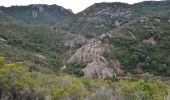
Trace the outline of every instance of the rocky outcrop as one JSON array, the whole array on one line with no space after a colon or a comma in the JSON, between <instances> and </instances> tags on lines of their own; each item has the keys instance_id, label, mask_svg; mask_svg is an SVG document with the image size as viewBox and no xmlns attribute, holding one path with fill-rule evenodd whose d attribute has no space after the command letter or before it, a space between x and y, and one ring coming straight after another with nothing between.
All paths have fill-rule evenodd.
<instances>
[{"instance_id":1,"label":"rocky outcrop","mask_svg":"<svg viewBox=\"0 0 170 100\"><path fill-rule=\"evenodd\" d=\"M170 24L170 17L168 21Z\"/></svg>"},{"instance_id":2,"label":"rocky outcrop","mask_svg":"<svg viewBox=\"0 0 170 100\"><path fill-rule=\"evenodd\" d=\"M104 52L105 50L109 50L110 49L106 49L110 46L103 44L102 43L102 42L96 39L93 39L91 40L85 45L78 49L71 57L68 61L68 63L73 62L90 62L96 59L101 56Z\"/></svg>"},{"instance_id":3,"label":"rocky outcrop","mask_svg":"<svg viewBox=\"0 0 170 100\"><path fill-rule=\"evenodd\" d=\"M154 45L158 44L157 43L155 39L153 38L155 37L151 37L148 39L143 41L144 43L148 43Z\"/></svg>"},{"instance_id":4,"label":"rocky outcrop","mask_svg":"<svg viewBox=\"0 0 170 100\"><path fill-rule=\"evenodd\" d=\"M88 63L87 67L82 70L83 71L85 76L93 78L103 78L107 76L111 76L115 73L114 72L113 68L109 66L109 61L108 61L103 57L99 57L90 63Z\"/></svg>"},{"instance_id":5,"label":"rocky outcrop","mask_svg":"<svg viewBox=\"0 0 170 100\"><path fill-rule=\"evenodd\" d=\"M35 18L42 12L44 11L44 7L41 5L32 5L32 10L33 8L32 12L32 16Z\"/></svg>"},{"instance_id":6,"label":"rocky outcrop","mask_svg":"<svg viewBox=\"0 0 170 100\"><path fill-rule=\"evenodd\" d=\"M168 61L170 61L170 54L167 58Z\"/></svg>"},{"instance_id":7,"label":"rocky outcrop","mask_svg":"<svg viewBox=\"0 0 170 100\"><path fill-rule=\"evenodd\" d=\"M94 39L93 39L88 42L88 43L77 50L70 58L67 62L67 63L71 63L74 62L79 63L83 62L87 63L87 65L82 71L86 77L95 78L104 78L108 76L119 75L123 74L123 72L120 67L120 63L117 60L113 59L109 59L109 60L104 57L103 58L103 53L106 52L110 52L111 46L107 44L103 44L100 40Z\"/></svg>"},{"instance_id":8,"label":"rocky outcrop","mask_svg":"<svg viewBox=\"0 0 170 100\"><path fill-rule=\"evenodd\" d=\"M46 57L44 55L38 54L35 53L34 56L40 59L45 59Z\"/></svg>"},{"instance_id":9,"label":"rocky outcrop","mask_svg":"<svg viewBox=\"0 0 170 100\"><path fill-rule=\"evenodd\" d=\"M162 21L158 18L153 19L157 22L161 22Z\"/></svg>"},{"instance_id":10,"label":"rocky outcrop","mask_svg":"<svg viewBox=\"0 0 170 100\"><path fill-rule=\"evenodd\" d=\"M104 78L108 76L119 75L123 74L123 72L120 68L120 63L119 65L118 61L110 60L110 61L106 59L102 56L94 60L90 63L89 63L86 65L88 66L81 70L83 71L85 76L92 78Z\"/></svg>"},{"instance_id":11,"label":"rocky outcrop","mask_svg":"<svg viewBox=\"0 0 170 100\"><path fill-rule=\"evenodd\" d=\"M6 40L5 39L0 37L0 41L2 42L6 42Z\"/></svg>"}]
</instances>

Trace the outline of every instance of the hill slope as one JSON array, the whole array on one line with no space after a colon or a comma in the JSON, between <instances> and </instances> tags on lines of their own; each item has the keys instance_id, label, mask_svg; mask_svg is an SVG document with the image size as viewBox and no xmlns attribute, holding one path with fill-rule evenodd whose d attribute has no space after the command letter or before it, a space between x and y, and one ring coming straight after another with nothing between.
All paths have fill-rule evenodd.
<instances>
[{"instance_id":1,"label":"hill slope","mask_svg":"<svg viewBox=\"0 0 170 100\"><path fill-rule=\"evenodd\" d=\"M88 18L92 18L88 16L92 16L94 19L87 21L83 21L77 20L71 24L74 28L69 28L65 30L70 31L74 30L78 32L72 32L75 33L83 34L86 36L93 35L89 41L83 46L76 50L74 54L69 58L68 63L82 63L85 65L82 67L75 65L79 68L77 69L74 67L70 70L74 72L75 71L83 72L86 76L91 77L104 77L116 74L118 75L122 75L122 68L125 74L129 72L135 74L137 69L140 70L140 73L148 72L152 73L156 75L169 75L169 49L170 46L168 41L170 41L169 26L170 25L169 20L170 9L168 5L170 2L166 2L144 2L132 5L123 4L119 3L106 3L96 4L92 6L86 10L77 15L77 19ZM130 19L132 20L127 20L129 18L124 18L127 22L123 24L118 27L113 27L106 31L105 28L100 27L98 30L93 23L93 32L89 29L88 25L94 21L96 25L101 25L100 20L93 20L96 18L101 18L104 16L101 16L103 9L109 9L109 7L114 7L115 4L121 5L116 8L118 9L122 9L122 13L127 13L121 7L126 5L127 6L133 8L133 13ZM115 14L112 8L110 12L104 11L104 15L108 15ZM111 20L106 17L103 22L108 24L107 20ZM78 27L74 27L78 22L82 23ZM85 31L79 30L79 31L76 29L82 29ZM65 27L69 26L68 23ZM92 13L89 11L94 11ZM122 17L118 15L120 18ZM88 24L86 28L86 24ZM101 6L106 5L108 6ZM102 7L100 8L97 7ZM147 10L149 11L144 11Z\"/></svg>"},{"instance_id":2,"label":"hill slope","mask_svg":"<svg viewBox=\"0 0 170 100\"><path fill-rule=\"evenodd\" d=\"M127 23L139 17L146 16L160 16L164 15L166 16L170 14L170 2L160 1L155 2L149 1L145 1L147 2L143 2L131 5L123 3L97 3L89 7L85 10L66 20L61 24L58 26L59 28L73 33L78 33L86 35L88 37L93 37L97 35L97 36L103 33L110 31Z\"/></svg>"},{"instance_id":3,"label":"hill slope","mask_svg":"<svg viewBox=\"0 0 170 100\"><path fill-rule=\"evenodd\" d=\"M48 67L51 71L52 68L55 72L61 66L62 60L62 55L65 50L65 48L63 45L64 37L65 37L64 33L57 32L53 30L49 27L45 25L40 25L36 26L24 24L22 23L4 22L0 22L0 41L1 45L0 50L0 55L5 57L8 58L9 61L28 61L33 63L34 65L35 63L35 67L46 68Z\"/></svg>"},{"instance_id":4,"label":"hill slope","mask_svg":"<svg viewBox=\"0 0 170 100\"><path fill-rule=\"evenodd\" d=\"M120 75L120 76L129 72L131 73L135 73L135 69L139 69L144 72L148 72L152 73L156 75L169 75L169 40L169 24L170 8L169 6L170 2L161 1L159 2L143 2L131 5L123 3L101 3L95 4L83 11L64 20L60 26L54 26L50 27L47 25L33 25L23 24L22 21L27 22L27 18L22 20L21 16L16 16L16 12L25 14L34 10L39 9L37 14L34 13L31 20L34 21L34 16L37 24L40 19L49 19L44 14L50 15L52 10L48 11L48 10L56 7L55 5L51 6L43 5L33 5L22 7L26 9L20 9L20 7L16 7L14 16L9 13L5 13L2 11L3 18L6 18L0 24L0 36L2 41L1 55L10 58L10 60L15 61L22 60L20 59L31 61L36 65L44 68L48 67L48 68L56 71L60 71L60 66L62 70L63 68L65 72L75 74L85 75L89 77L98 77L103 78L109 76L116 75ZM11 20L13 21L21 18L22 22L8 22ZM10 8L4 8L0 8L6 10L6 12L11 11L12 7ZM19 56L15 57L17 53ZM22 55L18 54L21 52ZM25 13L22 12L26 11Z\"/></svg>"},{"instance_id":5,"label":"hill slope","mask_svg":"<svg viewBox=\"0 0 170 100\"><path fill-rule=\"evenodd\" d=\"M7 7L0 7L0 13L4 13L3 14L12 18L18 20L31 24L55 24L59 22L72 15L74 14L71 11L64 8L60 6L54 5L43 5L39 4L39 5L20 6L14 6L6 8Z\"/></svg>"}]
</instances>

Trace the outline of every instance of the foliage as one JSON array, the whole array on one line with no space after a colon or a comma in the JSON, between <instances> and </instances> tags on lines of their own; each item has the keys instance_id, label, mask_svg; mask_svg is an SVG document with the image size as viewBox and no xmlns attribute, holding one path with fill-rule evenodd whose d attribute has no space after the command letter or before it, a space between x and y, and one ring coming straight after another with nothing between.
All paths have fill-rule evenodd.
<instances>
[{"instance_id":1,"label":"foliage","mask_svg":"<svg viewBox=\"0 0 170 100\"><path fill-rule=\"evenodd\" d=\"M71 65L70 63L64 71L66 73L75 75L79 76L83 76L84 74L81 70L86 67L86 64L84 63L71 63Z\"/></svg>"},{"instance_id":2,"label":"foliage","mask_svg":"<svg viewBox=\"0 0 170 100\"><path fill-rule=\"evenodd\" d=\"M1 14L3 12L6 17L8 17L14 20L20 21L31 24L48 24L50 25L58 23L68 17L72 15L73 13L69 11L68 10L56 5L31 5L27 6L20 6L4 7L0 7ZM2 16L0 13L0 20ZM63 10L58 10L61 9Z\"/></svg>"},{"instance_id":3,"label":"foliage","mask_svg":"<svg viewBox=\"0 0 170 100\"><path fill-rule=\"evenodd\" d=\"M138 99L143 100L164 100L166 99L170 88L169 87L169 86L159 81L154 82L150 83L148 83L143 80L138 80L140 81L128 82L130 81L125 81L120 83L121 85L122 90L124 94L125 95L127 100L140 100Z\"/></svg>"},{"instance_id":4,"label":"foliage","mask_svg":"<svg viewBox=\"0 0 170 100\"><path fill-rule=\"evenodd\" d=\"M78 78L67 75L64 75L48 74L44 74L40 72L29 72L27 66L29 66L26 62L24 63L17 63L7 64L6 65L4 57L0 57L0 98L5 97L9 99L10 98L13 100L20 100L24 99L35 100L61 100L65 99L76 100L83 100L86 98L92 98L96 100L102 100L104 99L111 100L116 94L119 98L119 94L117 94L116 89L120 89L122 93L123 93L125 98L132 100L132 98L137 98L137 96L139 97L143 100L161 100L166 97L167 97L168 90L170 89L170 86L160 81L145 82L144 80L134 81L116 81L118 82L113 81L112 82L112 78L106 78L106 80L100 79L90 79L82 77ZM107 79L111 80L109 84ZM115 89L115 86L119 86L117 87ZM114 88L113 90L111 89Z\"/></svg>"},{"instance_id":5,"label":"foliage","mask_svg":"<svg viewBox=\"0 0 170 100\"><path fill-rule=\"evenodd\" d=\"M28 73L25 72L25 68L22 67L22 63L5 64L5 61L3 57L0 57L0 85L1 83L0 93L1 99L2 97L2 93L4 93L6 95L10 96L14 99L18 98L17 97L16 95L22 95L22 96L27 92L26 89L27 87L31 92L31 90L34 86L34 83L33 85L32 80Z\"/></svg>"},{"instance_id":6,"label":"foliage","mask_svg":"<svg viewBox=\"0 0 170 100\"><path fill-rule=\"evenodd\" d=\"M33 26L21 23L5 22L0 22L0 39L5 40L3 41L0 40L0 46L1 44L0 51L1 49L0 55L3 56L7 57L9 60L16 61L22 61L24 60L32 62L35 66L36 65L35 67L47 68L51 70L57 71L61 65L62 62L61 61L63 52L65 51L65 47L64 47L62 42L63 36L63 34L55 32L54 30L50 29L50 27L45 25Z\"/></svg>"},{"instance_id":7,"label":"foliage","mask_svg":"<svg viewBox=\"0 0 170 100\"><path fill-rule=\"evenodd\" d=\"M116 57L124 67L125 72L129 72L133 73L135 68L136 68L139 64L142 69L145 72L153 73L155 75L169 75L170 62L169 62L167 58L170 54L169 55L170 45L168 41L170 41L170 36L168 32L169 31L170 31L168 27L169 25L166 18L159 17L157 18L161 20L161 22L157 22L155 18L150 17L146 20L147 19L138 19L140 20L144 20L144 22L138 22L138 20L133 22L133 23L128 24L127 26L123 28L124 32L126 32L130 31L135 35L136 39L126 38L122 37L114 38L108 38L110 37L104 38L101 40L105 43L107 43L111 44L115 47L114 49L110 54L106 57L110 59ZM152 37L153 37L156 43L155 45L150 43L144 42L146 41ZM144 25L148 25L148 27L143 27ZM154 26L154 28L152 27L149 26Z\"/></svg>"},{"instance_id":8,"label":"foliage","mask_svg":"<svg viewBox=\"0 0 170 100\"><path fill-rule=\"evenodd\" d=\"M23 96L25 96L24 94L30 91L29 93L30 93L32 100L37 97L38 98L41 100L43 100L47 97L45 96L50 96L52 100L54 100L64 98L70 98L75 100L79 100L84 98L84 97L89 95L90 93L85 87L84 85L79 79L70 77L71 76L65 76L61 77L57 76L54 74L44 74L37 72L31 72L33 73L28 72L25 66L23 68L22 63L5 64L5 62L4 58L1 57L0 60L0 81L1 85L0 92L1 93L0 96L2 96L2 93L6 95L7 96L11 97L14 99L18 99Z\"/></svg>"},{"instance_id":9,"label":"foliage","mask_svg":"<svg viewBox=\"0 0 170 100\"><path fill-rule=\"evenodd\" d=\"M115 76L109 77L109 76L104 79L105 80L113 82L119 81L118 80Z\"/></svg>"}]
</instances>

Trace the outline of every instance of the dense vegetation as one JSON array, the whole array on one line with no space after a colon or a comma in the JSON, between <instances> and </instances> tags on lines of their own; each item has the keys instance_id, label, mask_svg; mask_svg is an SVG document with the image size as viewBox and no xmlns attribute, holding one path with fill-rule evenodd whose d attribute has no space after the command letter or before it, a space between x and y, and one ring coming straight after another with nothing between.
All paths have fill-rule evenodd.
<instances>
[{"instance_id":1,"label":"dense vegetation","mask_svg":"<svg viewBox=\"0 0 170 100\"><path fill-rule=\"evenodd\" d=\"M169 43L170 39L169 28L169 23L167 19L168 18L164 18L158 17L156 18L152 18L144 19L145 22L140 22L140 20L144 21L142 19L140 19L135 22L130 24L125 27L125 32L131 31L136 37L136 39L131 39L120 37L122 38L111 38L107 37L103 40L106 42L113 45L116 49L116 53L114 50L112 55L108 55L111 56L116 56L120 61L124 67L124 68L127 72L131 72L133 73L135 68L140 65L141 68L146 72L154 73L156 75L164 75L169 76L170 64L168 58L170 50L170 45ZM149 40L156 43L154 44L145 42ZM158 20L159 18L160 22L155 20ZM152 37L153 39L153 40L151 39ZM146 26L147 24L147 28Z\"/></svg>"},{"instance_id":2,"label":"dense vegetation","mask_svg":"<svg viewBox=\"0 0 170 100\"><path fill-rule=\"evenodd\" d=\"M152 79L147 80L131 81L119 81L117 82L106 80L105 81L101 79L92 80L87 78L80 77L80 78L73 77L66 75L57 76L54 74L45 74L38 72L30 72L28 71L29 65L29 63L23 62L7 64L5 63L5 59L2 57L0 57L0 85L1 83L0 92L0 99L25 100L64 100L68 99L75 100L83 100L87 98L94 100L105 100L107 97L107 100L112 100L119 92L123 96L128 100L130 100L140 98L144 100L163 100L167 97L170 86L157 80L158 81L152 81L148 81ZM121 89L118 92L117 89Z\"/></svg>"},{"instance_id":3,"label":"dense vegetation","mask_svg":"<svg viewBox=\"0 0 170 100\"><path fill-rule=\"evenodd\" d=\"M4 14L8 19L8 17L16 20L19 21L25 22L31 24L46 24L50 25L55 24L59 22L72 15L74 14L70 11L62 7L55 5L44 5L38 4L40 5L36 4L38 5L21 6L17 6L7 7L8 8L0 6L0 20L3 16Z\"/></svg>"},{"instance_id":4,"label":"dense vegetation","mask_svg":"<svg viewBox=\"0 0 170 100\"><path fill-rule=\"evenodd\" d=\"M88 37L94 37L110 31L120 26L122 26L128 23L137 18L142 17L157 17L164 16L168 17L169 16L170 8L170 2L168 1L164 2L164 1L151 2L153 1L146 1L144 2L138 3L131 5L124 3L117 2L109 3L96 3L83 11L68 19L63 23L58 25L59 29L61 29L74 33L80 34L80 33Z\"/></svg>"},{"instance_id":5,"label":"dense vegetation","mask_svg":"<svg viewBox=\"0 0 170 100\"><path fill-rule=\"evenodd\" d=\"M61 61L63 52L65 51L65 47L64 47L62 42L64 33L62 34L58 32L56 32L49 27L44 25L34 26L29 25L21 23L7 22L1 22L0 25L0 36L1 42L0 40L1 45L0 50L1 50L0 55L8 58L8 60L15 61L21 61L26 60L32 62L34 65L35 63L36 70L38 66L42 68L47 67L45 68L53 69L54 71L58 70L62 63Z\"/></svg>"},{"instance_id":6,"label":"dense vegetation","mask_svg":"<svg viewBox=\"0 0 170 100\"><path fill-rule=\"evenodd\" d=\"M70 11L56 5L49 6L45 5L16 6L7 8L3 7L0 7L0 100L167 100L169 95L170 87L169 83L170 69L170 7L170 1L165 1L152 2L148 1L131 5L123 3L98 3L93 5L82 12L75 15ZM93 38L97 40L102 41L97 50L88 51L90 56L94 56L103 51L101 48L109 49L98 57L103 59L94 61L94 64L100 64L96 61L101 61L105 64L113 66L121 69L123 74L119 76L119 75L108 76L103 79L91 79L86 77L82 71L90 62L80 62L82 63L69 62L69 58L85 44ZM61 24L57 23L72 15L74 15ZM88 56L84 54L81 59L86 60ZM80 38L75 42L74 38L77 37L78 33ZM93 45L98 47L98 41L95 41ZM81 49L79 53L84 53ZM98 69L93 70L97 73ZM100 37L101 34L106 36ZM105 57L107 61L103 61ZM55 26L52 24L58 24Z\"/></svg>"}]
</instances>

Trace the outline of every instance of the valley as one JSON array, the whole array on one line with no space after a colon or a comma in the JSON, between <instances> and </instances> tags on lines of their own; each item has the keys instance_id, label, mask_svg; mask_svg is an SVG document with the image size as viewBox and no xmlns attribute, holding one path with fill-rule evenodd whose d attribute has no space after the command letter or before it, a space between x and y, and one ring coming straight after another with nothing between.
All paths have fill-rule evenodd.
<instances>
[{"instance_id":1,"label":"valley","mask_svg":"<svg viewBox=\"0 0 170 100\"><path fill-rule=\"evenodd\" d=\"M145 1L134 4L130 4L117 2L109 3L105 2L101 3L96 3L83 11L75 14L70 10L57 5L48 5L42 4L23 6L0 7L0 100L169 100L170 91L170 83L169 79L170 75L170 1Z\"/></svg>"}]
</instances>

